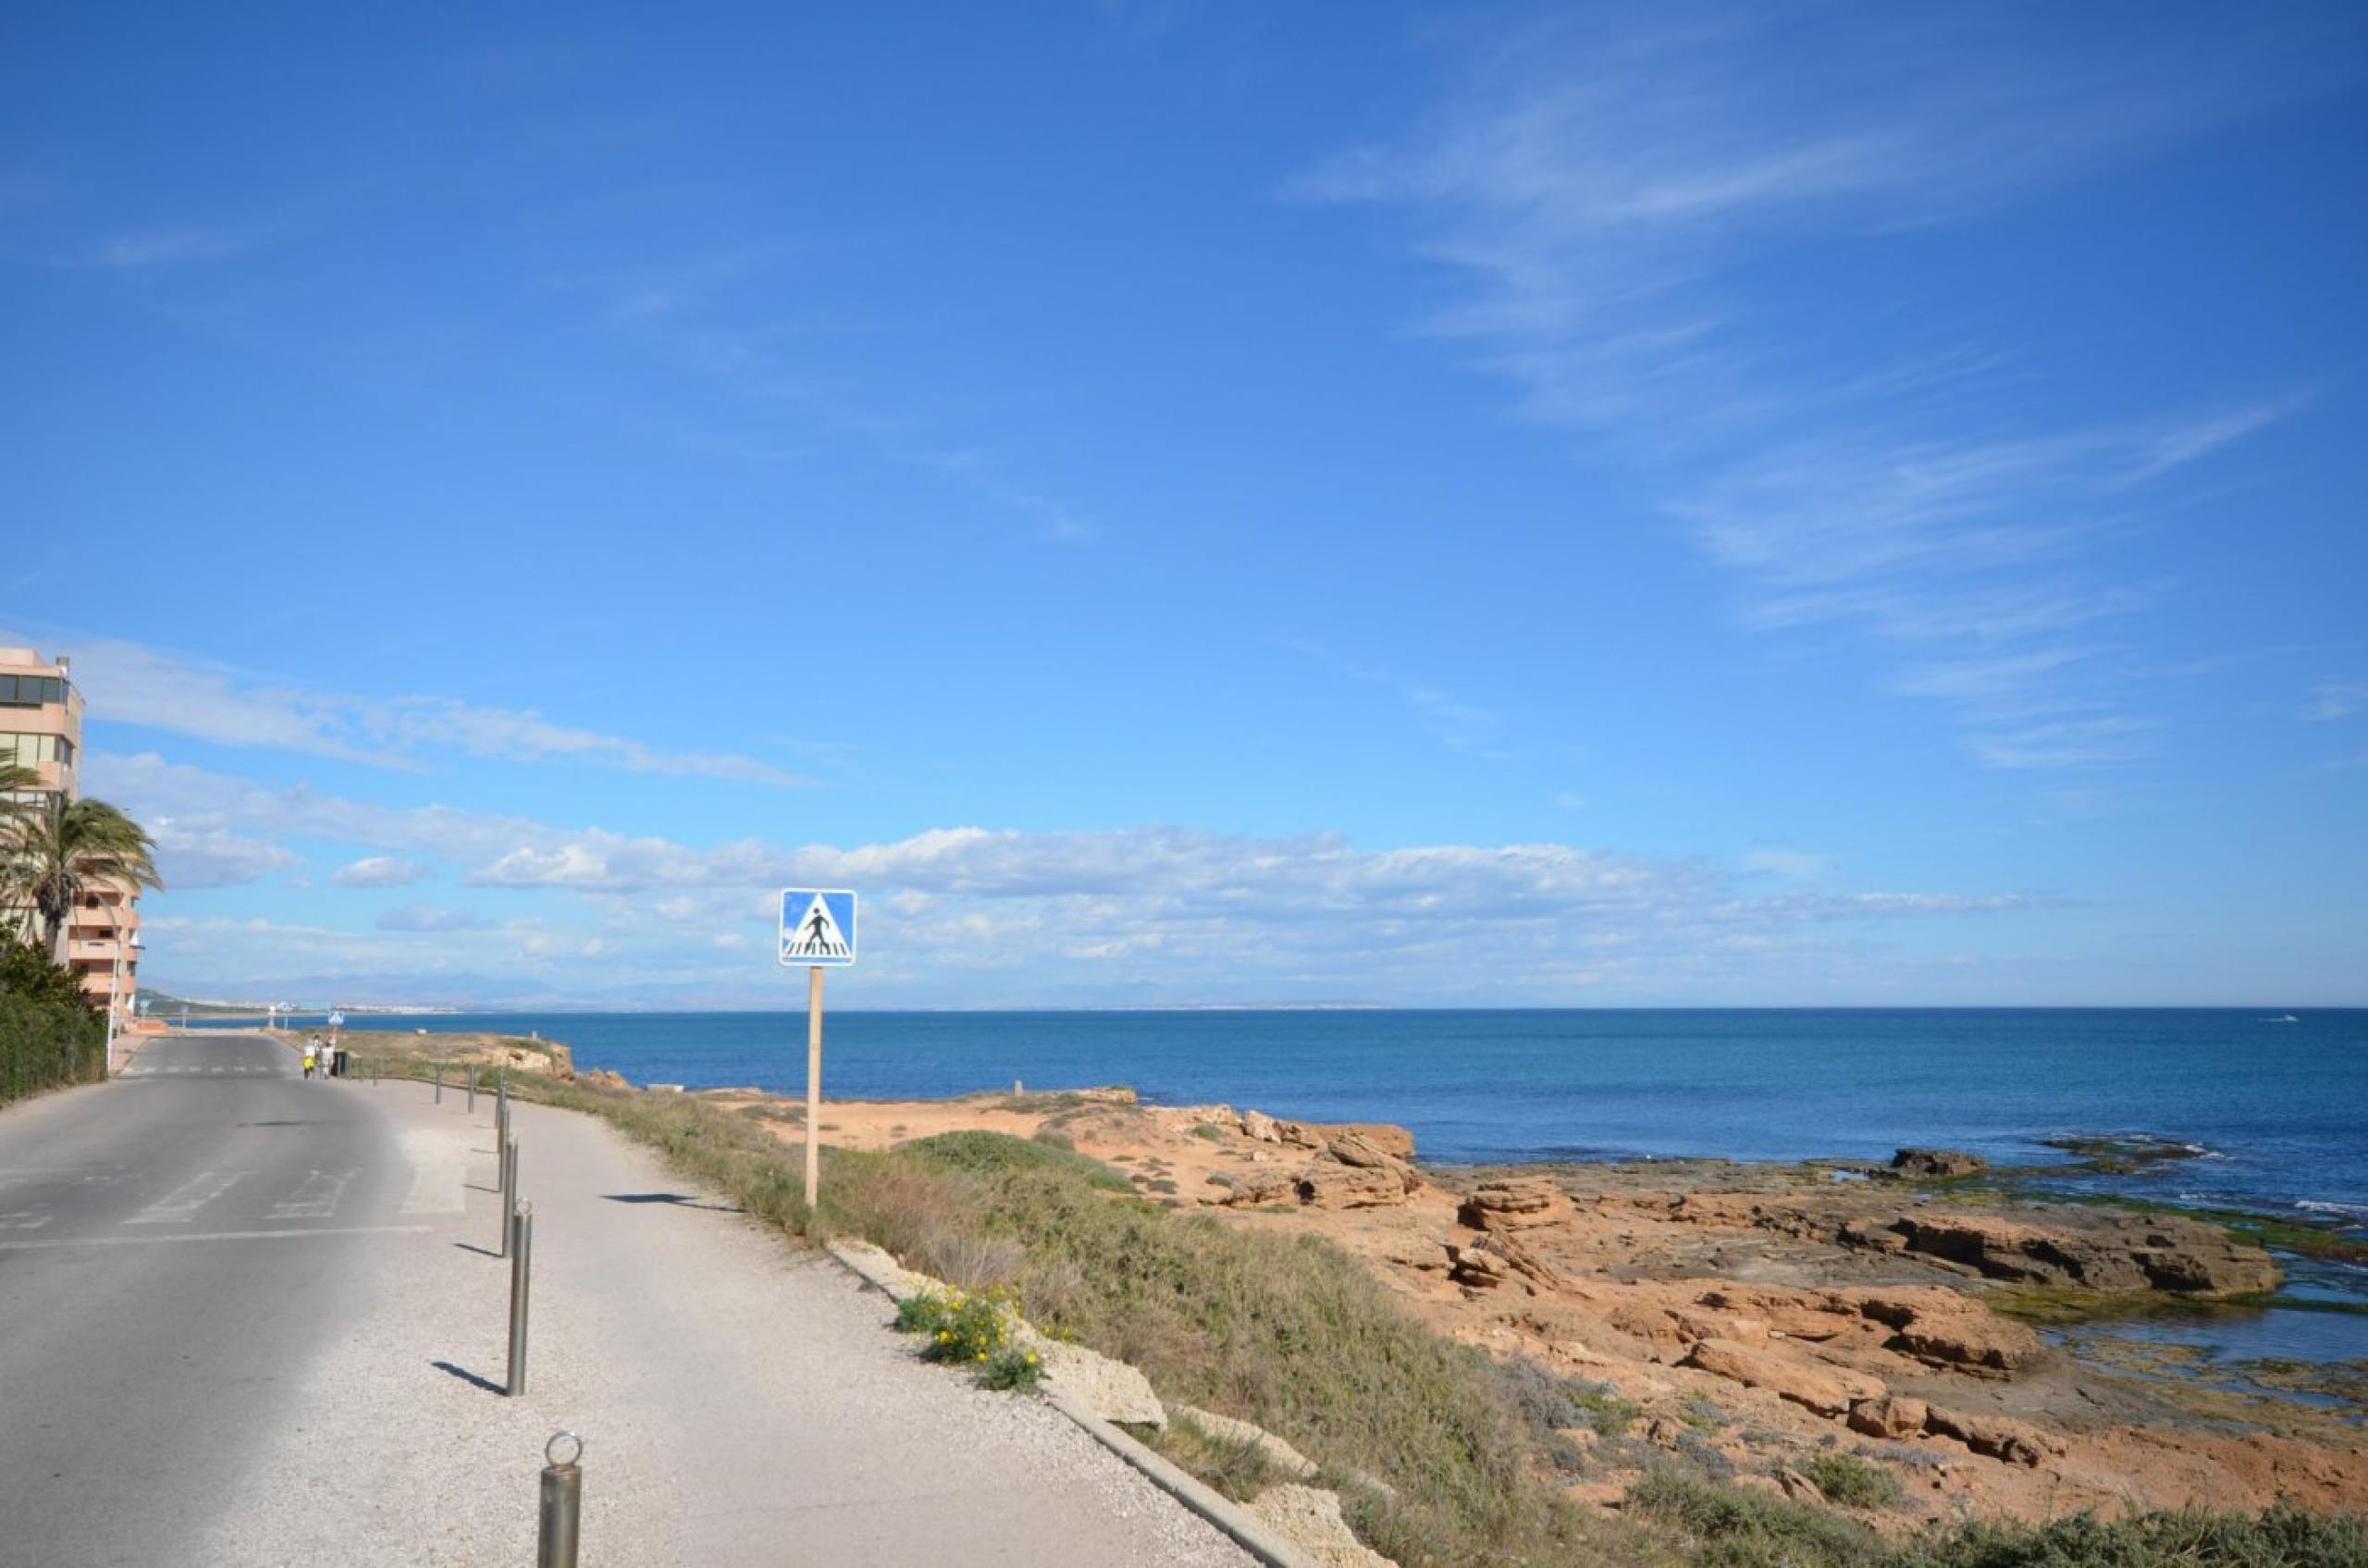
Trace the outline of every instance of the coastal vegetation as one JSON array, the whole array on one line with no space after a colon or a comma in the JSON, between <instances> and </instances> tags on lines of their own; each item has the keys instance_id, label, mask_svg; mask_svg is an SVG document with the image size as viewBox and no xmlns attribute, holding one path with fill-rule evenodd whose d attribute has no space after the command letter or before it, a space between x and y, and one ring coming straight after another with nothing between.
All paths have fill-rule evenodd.
<instances>
[{"instance_id":1,"label":"coastal vegetation","mask_svg":"<svg viewBox=\"0 0 2368 1568\"><path fill-rule=\"evenodd\" d=\"M41 947L23 940L9 940L0 946L0 1105L50 1089L100 1080L105 1073L105 1018L84 999L77 978Z\"/></svg>"}]
</instances>

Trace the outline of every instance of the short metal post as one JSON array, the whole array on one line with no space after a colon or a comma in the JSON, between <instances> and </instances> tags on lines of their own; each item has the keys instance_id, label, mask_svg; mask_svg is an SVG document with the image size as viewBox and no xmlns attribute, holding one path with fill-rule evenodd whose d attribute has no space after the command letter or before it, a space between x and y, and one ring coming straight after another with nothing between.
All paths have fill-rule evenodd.
<instances>
[{"instance_id":1,"label":"short metal post","mask_svg":"<svg viewBox=\"0 0 2368 1568\"><path fill-rule=\"evenodd\" d=\"M515 1211L517 1204L518 1153L517 1142L514 1136L506 1140L501 1146L504 1154L500 1180L505 1218L503 1239L504 1255L508 1255L510 1238L509 1216Z\"/></svg>"},{"instance_id":2,"label":"short metal post","mask_svg":"<svg viewBox=\"0 0 2368 1568\"><path fill-rule=\"evenodd\" d=\"M477 1068L473 1065L469 1070L467 1089L466 1114L473 1116L476 1089Z\"/></svg>"},{"instance_id":3,"label":"short metal post","mask_svg":"<svg viewBox=\"0 0 2368 1568\"><path fill-rule=\"evenodd\" d=\"M443 1077L442 1063L436 1064L435 1078L435 1089L434 1103L440 1105L443 1084Z\"/></svg>"},{"instance_id":4,"label":"short metal post","mask_svg":"<svg viewBox=\"0 0 2368 1568\"><path fill-rule=\"evenodd\" d=\"M530 1289L532 1216L531 1204L520 1204L512 1211L510 1253L512 1264L509 1356L505 1390L507 1397L522 1396L526 1389L526 1364L528 1309Z\"/></svg>"},{"instance_id":5,"label":"short metal post","mask_svg":"<svg viewBox=\"0 0 2368 1568\"><path fill-rule=\"evenodd\" d=\"M563 1430L554 1435L546 1447L546 1466L541 1473L536 1568L577 1568L582 1475L578 1463L585 1446L577 1435ZM564 1460L558 1457L562 1445L573 1445Z\"/></svg>"}]
</instances>

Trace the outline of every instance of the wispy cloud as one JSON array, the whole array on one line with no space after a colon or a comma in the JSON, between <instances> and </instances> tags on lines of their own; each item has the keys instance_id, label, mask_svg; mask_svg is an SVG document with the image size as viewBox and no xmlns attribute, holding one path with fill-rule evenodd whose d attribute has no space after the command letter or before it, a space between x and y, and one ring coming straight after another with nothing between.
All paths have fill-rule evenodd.
<instances>
[{"instance_id":1,"label":"wispy cloud","mask_svg":"<svg viewBox=\"0 0 2368 1568\"><path fill-rule=\"evenodd\" d=\"M2314 683L2301 714L2305 721L2322 722L2348 718L2368 710L2368 681L2326 679Z\"/></svg>"},{"instance_id":2,"label":"wispy cloud","mask_svg":"<svg viewBox=\"0 0 2368 1568\"><path fill-rule=\"evenodd\" d=\"M125 231L100 241L84 256L84 265L117 271L147 271L236 259L263 248L272 239L272 228L259 225L193 225Z\"/></svg>"},{"instance_id":3,"label":"wispy cloud","mask_svg":"<svg viewBox=\"0 0 2368 1568\"><path fill-rule=\"evenodd\" d=\"M770 243L728 247L626 277L568 280L568 286L592 291L600 327L732 395L759 431L690 431L682 438L694 444L771 460L815 432L855 441L897 465L941 476L1004 512L1027 520L1042 539L1077 544L1097 537L1101 530L1080 509L1038 486L1011 478L1007 461L989 445L951 439L911 415L881 412L850 392L820 385L808 357L798 352L820 327L794 319L784 320L755 287L796 254L796 246ZM844 333L848 325L837 318L829 329Z\"/></svg>"},{"instance_id":4,"label":"wispy cloud","mask_svg":"<svg viewBox=\"0 0 2368 1568\"><path fill-rule=\"evenodd\" d=\"M532 762L576 762L624 771L782 786L807 784L811 780L758 759L729 752L670 750L627 737L556 722L536 711L481 706L442 696L370 698L326 693L128 641L99 638L69 638L77 680L105 721L159 730L228 746L309 754L395 770L424 772L423 754L443 749L477 757Z\"/></svg>"},{"instance_id":5,"label":"wispy cloud","mask_svg":"<svg viewBox=\"0 0 2368 1568\"><path fill-rule=\"evenodd\" d=\"M1978 660L1993 687L1962 708L1973 752L2001 766L2074 766L2128 753L2144 721L2122 712L2106 668L2064 640L2150 604L2160 586L2115 580L2098 565L2099 545L2130 528L2150 486L2297 412L2304 394L2239 397L2197 411L2036 430L1999 426L1996 390L2027 374L2015 354L1936 325L1890 334L1896 349L1852 365L1816 317L1758 291L1752 264L1819 244L1864 244L1888 231L1955 221L2214 128L2261 105L2335 80L2303 28L2239 17L2149 29L2143 35L2020 10L1700 6L1561 19L1453 51L1449 88L1411 137L1333 159L1300 187L1320 199L1390 204L1416 215L1419 250L1462 280L1462 294L1422 323L1517 386L1526 415L1576 430L1636 465L1700 555L1732 576L1747 623L1772 632L1830 623L1905 646L1918 665L1895 689L1956 700L1935 664ZM2084 708L2089 735L2124 736L2116 747L1998 729L2006 709Z\"/></svg>"},{"instance_id":6,"label":"wispy cloud","mask_svg":"<svg viewBox=\"0 0 2368 1568\"><path fill-rule=\"evenodd\" d=\"M1504 719L1498 712L1466 700L1432 685L1343 657L1323 643L1305 638L1293 638L1287 646L1338 676L1392 694L1413 718L1449 747L1498 759L1510 755L1503 739Z\"/></svg>"}]
</instances>

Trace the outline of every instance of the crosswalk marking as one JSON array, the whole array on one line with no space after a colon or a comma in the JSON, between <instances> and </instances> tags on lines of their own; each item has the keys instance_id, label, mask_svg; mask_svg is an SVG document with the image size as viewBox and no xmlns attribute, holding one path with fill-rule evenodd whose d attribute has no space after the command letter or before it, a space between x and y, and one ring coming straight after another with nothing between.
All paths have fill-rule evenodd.
<instances>
[{"instance_id":1,"label":"crosswalk marking","mask_svg":"<svg viewBox=\"0 0 2368 1568\"><path fill-rule=\"evenodd\" d=\"M31 1211L21 1211L14 1213L0 1213L0 1230L38 1228L49 1223L52 1216L46 1214Z\"/></svg>"},{"instance_id":2,"label":"crosswalk marking","mask_svg":"<svg viewBox=\"0 0 2368 1568\"><path fill-rule=\"evenodd\" d=\"M204 1171L142 1210L125 1224L189 1224L200 1208L218 1197L244 1177L244 1171Z\"/></svg>"},{"instance_id":3,"label":"crosswalk marking","mask_svg":"<svg viewBox=\"0 0 2368 1568\"><path fill-rule=\"evenodd\" d=\"M420 1234L432 1228L424 1223L347 1227L317 1227L296 1229L201 1232L157 1231L139 1234L46 1238L19 1241L0 1241L0 1252L56 1249L68 1247L167 1242L195 1242L238 1241L283 1241L342 1235Z\"/></svg>"},{"instance_id":4,"label":"crosswalk marking","mask_svg":"<svg viewBox=\"0 0 2368 1568\"><path fill-rule=\"evenodd\" d=\"M406 1128L401 1134L401 1155L413 1176L401 1210L405 1215L452 1215L465 1212L464 1181L474 1134L447 1129Z\"/></svg>"},{"instance_id":5,"label":"crosswalk marking","mask_svg":"<svg viewBox=\"0 0 2368 1568\"><path fill-rule=\"evenodd\" d=\"M325 1218L332 1216L346 1186L358 1172L353 1167L339 1170L314 1170L290 1195L274 1206L268 1218L275 1221L306 1218Z\"/></svg>"}]
</instances>

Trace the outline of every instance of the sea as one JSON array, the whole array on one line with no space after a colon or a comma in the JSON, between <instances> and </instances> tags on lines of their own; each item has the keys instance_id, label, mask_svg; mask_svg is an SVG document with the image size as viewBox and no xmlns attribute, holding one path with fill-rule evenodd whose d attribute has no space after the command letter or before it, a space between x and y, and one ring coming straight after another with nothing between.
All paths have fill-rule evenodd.
<instances>
[{"instance_id":1,"label":"sea","mask_svg":"<svg viewBox=\"0 0 2368 1568\"><path fill-rule=\"evenodd\" d=\"M1883 1161L1904 1144L1968 1149L2002 1165L2062 1167L2066 1189L2251 1211L2368 1240L2368 1009L1338 1010L837 1011L826 1017L825 1097L934 1097L1022 1084L1032 1091L1126 1083L1153 1104L1227 1104L1299 1119L1392 1121L1411 1129L1424 1160L1446 1163L1673 1159ZM579 1068L611 1068L635 1081L804 1092L804 1012L599 1013L555 1011L351 1016L350 1027L536 1032L570 1044ZM2289 1259L2291 1307L2202 1326L2161 1325L2165 1339L2199 1333L2218 1353L2325 1359L2368 1358L2368 1269ZM2158 1140L2193 1152L2119 1178L2087 1175L2048 1141L2084 1134Z\"/></svg>"}]
</instances>

